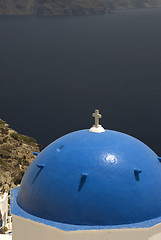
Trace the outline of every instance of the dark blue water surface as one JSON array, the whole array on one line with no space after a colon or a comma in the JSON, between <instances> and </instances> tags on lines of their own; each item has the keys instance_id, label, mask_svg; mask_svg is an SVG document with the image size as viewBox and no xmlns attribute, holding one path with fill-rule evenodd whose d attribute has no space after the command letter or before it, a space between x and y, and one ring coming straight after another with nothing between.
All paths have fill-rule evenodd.
<instances>
[{"instance_id":1,"label":"dark blue water surface","mask_svg":"<svg viewBox=\"0 0 161 240\"><path fill-rule=\"evenodd\" d=\"M140 139L150 146L157 154L161 156L161 9L150 9L146 10L136 10L117 12L111 15L68 17L0 16L0 117L8 122L10 126L20 132L34 137L44 147L52 141L65 134L79 129L90 128L94 121L91 116L95 108L99 109L103 116L101 123L105 128L124 132Z\"/></svg>"}]
</instances>

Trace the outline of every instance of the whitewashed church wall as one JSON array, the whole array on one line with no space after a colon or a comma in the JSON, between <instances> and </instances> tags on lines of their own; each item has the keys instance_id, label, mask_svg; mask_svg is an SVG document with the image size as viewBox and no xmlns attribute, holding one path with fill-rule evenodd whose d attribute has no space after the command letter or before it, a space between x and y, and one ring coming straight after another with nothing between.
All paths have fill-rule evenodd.
<instances>
[{"instance_id":1,"label":"whitewashed church wall","mask_svg":"<svg viewBox=\"0 0 161 240\"><path fill-rule=\"evenodd\" d=\"M66 239L63 231L55 229L49 226L26 219L18 216L12 215L12 229L13 227L12 236L12 240L53 240L57 239L61 240L65 240Z\"/></svg>"},{"instance_id":2,"label":"whitewashed church wall","mask_svg":"<svg viewBox=\"0 0 161 240\"><path fill-rule=\"evenodd\" d=\"M161 240L161 224L158 224L158 225L148 229L135 229L103 230L99 230L72 231L68 231L66 232L46 225L29 220L18 216L13 215L13 239L11 240L32 240L30 239L39 240Z\"/></svg>"},{"instance_id":3,"label":"whitewashed church wall","mask_svg":"<svg viewBox=\"0 0 161 240\"><path fill-rule=\"evenodd\" d=\"M150 229L150 236L148 240L161 240L161 223L155 226Z\"/></svg>"}]
</instances>

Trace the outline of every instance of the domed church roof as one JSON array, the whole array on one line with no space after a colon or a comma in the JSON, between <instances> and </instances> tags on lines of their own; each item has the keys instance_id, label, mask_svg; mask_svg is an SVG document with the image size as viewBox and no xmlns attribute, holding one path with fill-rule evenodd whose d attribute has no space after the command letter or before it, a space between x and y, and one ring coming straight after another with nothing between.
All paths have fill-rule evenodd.
<instances>
[{"instance_id":1,"label":"domed church roof","mask_svg":"<svg viewBox=\"0 0 161 240\"><path fill-rule=\"evenodd\" d=\"M17 201L20 207L27 212L38 217L63 223L78 225L117 225L140 222L161 216L161 164L156 154L150 148L140 141L128 135L119 132L108 130L104 130L98 122L98 118L96 118L95 124L90 130L83 130L74 132L66 135L53 142L38 155L27 170L23 178L18 194ZM99 112L94 114L100 117Z\"/></svg>"}]
</instances>

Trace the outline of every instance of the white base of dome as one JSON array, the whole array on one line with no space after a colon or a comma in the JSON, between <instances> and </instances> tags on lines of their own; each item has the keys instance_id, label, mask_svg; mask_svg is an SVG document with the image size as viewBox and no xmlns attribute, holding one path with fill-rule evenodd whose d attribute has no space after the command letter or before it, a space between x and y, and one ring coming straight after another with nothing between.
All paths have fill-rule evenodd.
<instances>
[{"instance_id":1,"label":"white base of dome","mask_svg":"<svg viewBox=\"0 0 161 240\"><path fill-rule=\"evenodd\" d=\"M150 228L139 228L115 229L107 229L103 230L99 229L95 230L88 230L66 231L62 230L34 221L24 218L19 216L13 215L13 240L28 240L32 239L45 240L83 240L81 239L88 240L106 240L104 239L113 240L160 240L161 238L161 223L158 224Z\"/></svg>"},{"instance_id":2,"label":"white base of dome","mask_svg":"<svg viewBox=\"0 0 161 240\"><path fill-rule=\"evenodd\" d=\"M91 132L100 133L105 132L105 129L100 125L96 126L94 125L88 130Z\"/></svg>"}]
</instances>

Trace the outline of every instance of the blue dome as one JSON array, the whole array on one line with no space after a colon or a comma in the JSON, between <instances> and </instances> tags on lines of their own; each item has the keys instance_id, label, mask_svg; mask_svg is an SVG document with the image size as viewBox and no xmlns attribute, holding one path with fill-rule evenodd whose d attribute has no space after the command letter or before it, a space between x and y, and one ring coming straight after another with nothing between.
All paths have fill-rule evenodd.
<instances>
[{"instance_id":1,"label":"blue dome","mask_svg":"<svg viewBox=\"0 0 161 240\"><path fill-rule=\"evenodd\" d=\"M150 148L138 140L128 135L114 131L107 130L101 133L88 132L90 130L81 130L65 135L52 143L39 154L29 167L24 176L18 193L17 202L22 209L31 214L42 218L59 222L78 225L111 225L135 223L155 218L161 216L161 166L157 156Z\"/></svg>"}]
</instances>

